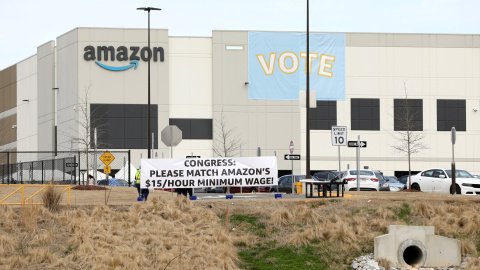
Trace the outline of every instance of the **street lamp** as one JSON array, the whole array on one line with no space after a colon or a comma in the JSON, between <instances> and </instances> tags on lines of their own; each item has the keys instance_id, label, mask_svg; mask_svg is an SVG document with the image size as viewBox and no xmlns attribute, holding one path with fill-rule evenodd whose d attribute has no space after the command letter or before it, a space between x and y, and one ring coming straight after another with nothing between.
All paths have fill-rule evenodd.
<instances>
[{"instance_id":1,"label":"street lamp","mask_svg":"<svg viewBox=\"0 0 480 270\"><path fill-rule=\"evenodd\" d=\"M307 0L307 7L306 9L307 13L306 18L307 16L306 43L306 51L307 55L306 60L307 61L306 68L306 179L311 179L310 170L310 126L309 122L310 116L310 83L309 79L310 75L310 68L309 61L310 63L309 50L309 0Z\"/></svg>"},{"instance_id":2,"label":"street lamp","mask_svg":"<svg viewBox=\"0 0 480 270\"><path fill-rule=\"evenodd\" d=\"M162 9L151 7L141 7L136 9L146 11L148 12L148 47L150 54L149 53L148 64L148 138L147 145L148 159L152 158L151 157L151 153L149 143L150 145L151 137L151 120L150 103L151 105L150 98L150 60L152 55L150 47L150 11L152 10L156 10L160 11ZM153 145L152 148L153 150Z\"/></svg>"}]
</instances>

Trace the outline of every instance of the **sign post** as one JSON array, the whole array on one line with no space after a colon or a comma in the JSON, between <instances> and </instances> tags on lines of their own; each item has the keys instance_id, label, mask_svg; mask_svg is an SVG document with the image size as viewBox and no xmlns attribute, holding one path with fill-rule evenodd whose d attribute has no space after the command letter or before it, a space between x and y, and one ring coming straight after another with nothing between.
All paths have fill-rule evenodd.
<instances>
[{"instance_id":1,"label":"sign post","mask_svg":"<svg viewBox=\"0 0 480 270\"><path fill-rule=\"evenodd\" d=\"M103 155L99 158L105 165L104 169L104 173L106 173L106 175L107 179L106 180L108 185L108 176L110 172L111 174L111 167L108 165L112 163L115 158L108 150L106 151L105 151Z\"/></svg>"},{"instance_id":2,"label":"sign post","mask_svg":"<svg viewBox=\"0 0 480 270\"><path fill-rule=\"evenodd\" d=\"M182 131L175 125L169 125L164 128L161 133L161 141L167 146L171 147L171 158L173 158L173 146L177 146L182 140Z\"/></svg>"},{"instance_id":3,"label":"sign post","mask_svg":"<svg viewBox=\"0 0 480 270\"><path fill-rule=\"evenodd\" d=\"M452 127L451 129L451 133L452 151L452 161L451 165L452 177L452 181L451 190L450 190L453 197L456 193L456 176L454 156L454 145L456 141L456 131L455 127Z\"/></svg>"},{"instance_id":4,"label":"sign post","mask_svg":"<svg viewBox=\"0 0 480 270\"><path fill-rule=\"evenodd\" d=\"M357 166L357 191L360 191L360 172L359 174L360 166L360 149L362 146L361 142L360 141L360 135L358 135L357 146L357 150L356 148L357 154L357 162L356 160ZM350 143L349 141L349 145L350 147ZM365 145L366 147L366 142Z\"/></svg>"},{"instance_id":5,"label":"sign post","mask_svg":"<svg viewBox=\"0 0 480 270\"><path fill-rule=\"evenodd\" d=\"M339 166L339 171L341 171L341 161L340 150L340 146L346 146L347 144L347 139L346 141L347 135L347 127L345 126L333 126L331 127L332 145L334 146L338 146Z\"/></svg>"},{"instance_id":6,"label":"sign post","mask_svg":"<svg viewBox=\"0 0 480 270\"><path fill-rule=\"evenodd\" d=\"M110 166L108 165L112 163L115 158L108 150L106 151L105 151L99 159L106 165L104 166Z\"/></svg>"},{"instance_id":7,"label":"sign post","mask_svg":"<svg viewBox=\"0 0 480 270\"><path fill-rule=\"evenodd\" d=\"M295 181L294 174L293 159L291 160L292 170L292 193L293 195L294 187L295 183L293 182ZM294 143L292 139L290 142L289 148L290 152L290 154L293 154L294 150ZM278 184L277 186L277 194L278 192Z\"/></svg>"},{"instance_id":8,"label":"sign post","mask_svg":"<svg viewBox=\"0 0 480 270\"><path fill-rule=\"evenodd\" d=\"M367 142L365 141L348 141L348 147L353 147L366 148L367 146Z\"/></svg>"}]
</instances>

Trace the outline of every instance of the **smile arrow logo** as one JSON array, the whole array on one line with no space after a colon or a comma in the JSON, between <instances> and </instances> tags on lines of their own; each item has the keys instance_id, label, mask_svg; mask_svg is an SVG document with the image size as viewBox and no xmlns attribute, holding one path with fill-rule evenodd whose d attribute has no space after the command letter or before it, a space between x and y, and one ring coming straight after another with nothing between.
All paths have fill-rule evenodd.
<instances>
[{"instance_id":1,"label":"smile arrow logo","mask_svg":"<svg viewBox=\"0 0 480 270\"><path fill-rule=\"evenodd\" d=\"M113 71L121 71L129 69L133 67L136 69L138 65L138 61L132 61L131 60L130 65L121 67L113 67L105 65L102 64L97 61L95 61L96 64L105 69Z\"/></svg>"}]
</instances>

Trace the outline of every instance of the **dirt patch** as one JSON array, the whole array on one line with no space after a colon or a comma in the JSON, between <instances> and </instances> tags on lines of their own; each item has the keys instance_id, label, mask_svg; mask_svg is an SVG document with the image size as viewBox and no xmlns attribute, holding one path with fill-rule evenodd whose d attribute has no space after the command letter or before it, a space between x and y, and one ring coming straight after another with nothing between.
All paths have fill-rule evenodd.
<instances>
[{"instance_id":1,"label":"dirt patch","mask_svg":"<svg viewBox=\"0 0 480 270\"><path fill-rule=\"evenodd\" d=\"M399 192L423 192L418 190L412 189L406 189L398 191Z\"/></svg>"},{"instance_id":2,"label":"dirt patch","mask_svg":"<svg viewBox=\"0 0 480 270\"><path fill-rule=\"evenodd\" d=\"M108 190L110 189L103 186L86 185L79 185L71 188L73 190Z\"/></svg>"}]
</instances>

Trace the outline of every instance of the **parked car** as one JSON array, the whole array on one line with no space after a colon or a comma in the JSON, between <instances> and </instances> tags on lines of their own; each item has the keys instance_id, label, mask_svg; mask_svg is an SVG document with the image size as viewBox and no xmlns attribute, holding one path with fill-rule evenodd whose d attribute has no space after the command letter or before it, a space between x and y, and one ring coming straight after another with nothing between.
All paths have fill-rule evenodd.
<instances>
[{"instance_id":1,"label":"parked car","mask_svg":"<svg viewBox=\"0 0 480 270\"><path fill-rule=\"evenodd\" d=\"M374 171L374 172L377 177L379 181L379 191L390 191L390 189L389 185L385 179L382 172L378 171Z\"/></svg>"},{"instance_id":2,"label":"parked car","mask_svg":"<svg viewBox=\"0 0 480 270\"><path fill-rule=\"evenodd\" d=\"M196 193L214 193L216 192L216 188L214 187L201 187L197 188L194 188L193 192Z\"/></svg>"},{"instance_id":3,"label":"parked car","mask_svg":"<svg viewBox=\"0 0 480 270\"><path fill-rule=\"evenodd\" d=\"M406 185L408 189L409 184L408 181L409 175L407 174L408 175L404 175L398 178L398 181L401 183L406 184ZM412 177L418 173L419 172L412 172L411 177L412 175Z\"/></svg>"},{"instance_id":4,"label":"parked car","mask_svg":"<svg viewBox=\"0 0 480 270\"><path fill-rule=\"evenodd\" d=\"M452 186L452 180L451 178L452 174L451 169L433 168L421 172L416 175L412 176L412 189L420 190L424 192L441 193L450 193ZM455 169L456 186L455 186L457 194L468 195L480 195L480 180L473 177L467 170Z\"/></svg>"},{"instance_id":5,"label":"parked car","mask_svg":"<svg viewBox=\"0 0 480 270\"><path fill-rule=\"evenodd\" d=\"M269 192L269 188L267 185L266 187L260 186L241 186L243 187L237 186L231 186L230 189L230 193L252 193L265 192ZM227 193L227 187L222 187L222 193Z\"/></svg>"},{"instance_id":6,"label":"parked car","mask_svg":"<svg viewBox=\"0 0 480 270\"><path fill-rule=\"evenodd\" d=\"M330 183L334 182L335 181L341 181L342 176L343 172L337 171L318 171L312 176L315 180L320 181L324 181ZM337 188L337 186L336 185L332 185L331 188L332 190L336 190Z\"/></svg>"},{"instance_id":7,"label":"parked car","mask_svg":"<svg viewBox=\"0 0 480 270\"><path fill-rule=\"evenodd\" d=\"M278 192L292 193L292 175L283 175L285 176L281 176L278 180ZM305 175L293 175L294 177L294 181L293 183L299 182L301 180L305 179ZM270 192L277 192L277 185L271 185L269 189ZM296 193L296 187L294 187L294 193Z\"/></svg>"},{"instance_id":8,"label":"parked car","mask_svg":"<svg viewBox=\"0 0 480 270\"><path fill-rule=\"evenodd\" d=\"M408 187L408 179L409 175L404 175L400 177L397 179L400 183L406 184Z\"/></svg>"},{"instance_id":9,"label":"parked car","mask_svg":"<svg viewBox=\"0 0 480 270\"><path fill-rule=\"evenodd\" d=\"M372 170L359 170L360 184L360 191L379 191L380 187L379 180L375 174ZM356 191L357 189L357 169L347 170L343 175L342 181L346 181L345 190Z\"/></svg>"},{"instance_id":10,"label":"parked car","mask_svg":"<svg viewBox=\"0 0 480 270\"><path fill-rule=\"evenodd\" d=\"M406 184L403 184L399 182L396 176L384 176L385 180L386 180L390 187L390 191L398 191L406 189Z\"/></svg>"},{"instance_id":11,"label":"parked car","mask_svg":"<svg viewBox=\"0 0 480 270\"><path fill-rule=\"evenodd\" d=\"M108 182L108 185L111 186L117 186L128 187L128 181L127 181L123 179L110 178ZM105 179L101 180L99 180L97 181L97 185L107 185L107 180ZM112 179L115 179L113 182ZM116 179L116 182L115 184L115 181Z\"/></svg>"}]
</instances>

